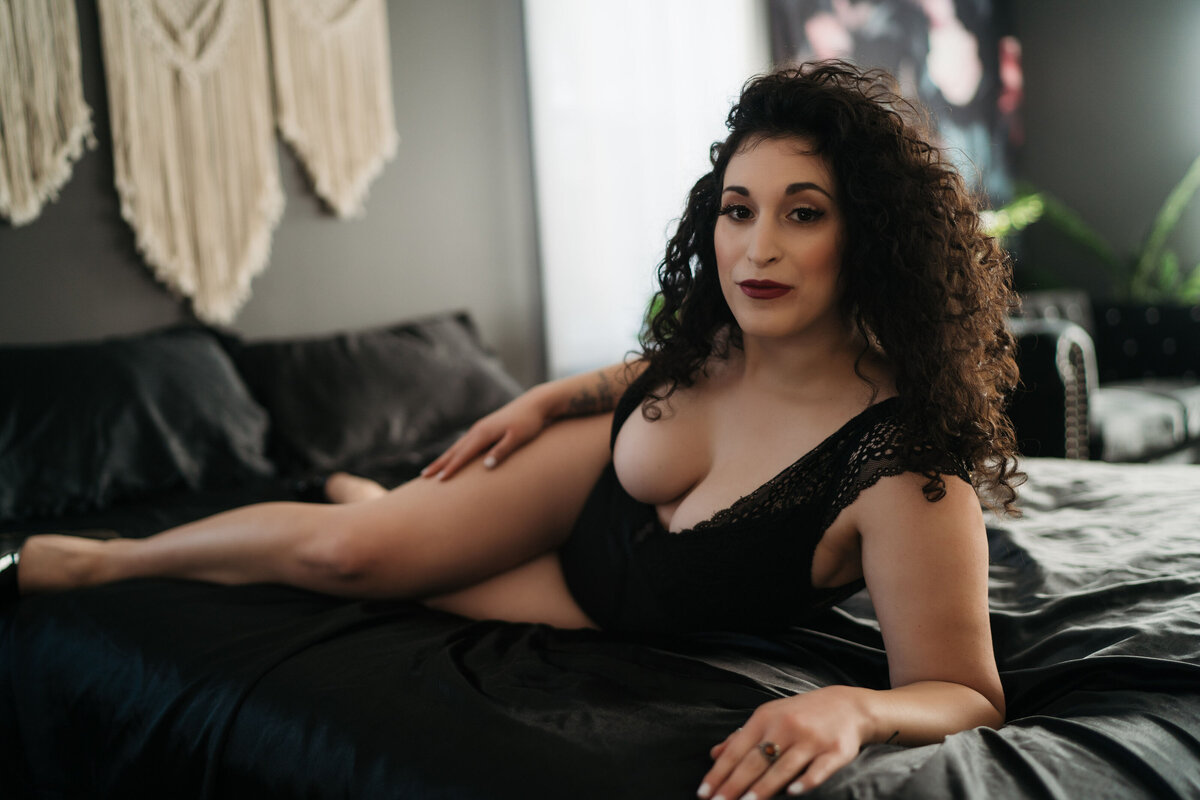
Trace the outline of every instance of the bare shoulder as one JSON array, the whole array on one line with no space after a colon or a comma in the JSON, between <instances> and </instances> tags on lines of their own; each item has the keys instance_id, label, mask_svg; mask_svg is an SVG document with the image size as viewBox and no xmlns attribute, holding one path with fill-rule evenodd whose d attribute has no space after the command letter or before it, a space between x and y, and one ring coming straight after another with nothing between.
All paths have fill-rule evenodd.
<instances>
[{"instance_id":1,"label":"bare shoulder","mask_svg":"<svg viewBox=\"0 0 1200 800\"><path fill-rule=\"evenodd\" d=\"M930 479L924 474L914 470L880 478L877 483L862 493L862 509L865 514L889 508L893 511L899 508L911 506L914 512L934 513L952 509L961 510L968 508L981 515L981 505L974 487L962 477L946 472L939 473L945 493L932 497L926 495L925 488Z\"/></svg>"},{"instance_id":2,"label":"bare shoulder","mask_svg":"<svg viewBox=\"0 0 1200 800\"><path fill-rule=\"evenodd\" d=\"M972 486L960 477L944 475L945 493L937 500L928 499L923 490L927 480L923 475L910 472L884 478L861 494L851 510L861 541L863 574L873 596L895 609L955 602L986 606L988 562L988 546L981 504Z\"/></svg>"},{"instance_id":3,"label":"bare shoulder","mask_svg":"<svg viewBox=\"0 0 1200 800\"><path fill-rule=\"evenodd\" d=\"M933 500L925 494L925 488L929 480L925 475L915 472L907 472L882 478L875 484L862 492L849 509L860 536L907 539L911 537L932 541L948 536L981 533L984 527L981 503L974 488L963 478L950 474L941 475L945 493Z\"/></svg>"}]
</instances>

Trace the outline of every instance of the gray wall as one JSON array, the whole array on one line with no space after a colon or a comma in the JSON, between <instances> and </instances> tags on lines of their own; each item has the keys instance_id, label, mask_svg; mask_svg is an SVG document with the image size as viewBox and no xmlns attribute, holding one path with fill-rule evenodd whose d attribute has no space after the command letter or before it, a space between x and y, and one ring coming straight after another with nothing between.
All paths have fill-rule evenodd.
<instances>
[{"instance_id":1,"label":"gray wall","mask_svg":"<svg viewBox=\"0 0 1200 800\"><path fill-rule=\"evenodd\" d=\"M1164 199L1200 151L1200 1L1185 0L1012 0L1015 31L1023 42L1026 77L1026 140L1018 166L1019 176L1060 197L1123 253L1137 249ZM1035 225L1018 250L1017 275L1030 281L1037 270L1055 270L1073 284L1103 295L1108 286L1093 258L1052 230ZM1174 241L1186 266L1200 262L1200 195L1189 208Z\"/></svg>"},{"instance_id":2,"label":"gray wall","mask_svg":"<svg viewBox=\"0 0 1200 800\"><path fill-rule=\"evenodd\" d=\"M279 145L279 160L287 201L285 214L274 235L269 266L253 283L252 296L232 327L250 337L286 336L387 323L442 310L466 308L475 316L484 337L519 379L528 384L542 376L544 366L520 0L391 0L388 5L396 122L401 139L398 155L371 186L364 217L342 221L324 212L288 148ZM62 193L33 223L17 229L0 222L0 342L60 341L134 332L187 319L187 308L156 282L135 252L133 234L121 218L115 192L96 4L91 0L78 0L85 96L94 111L99 147L84 156Z\"/></svg>"}]
</instances>

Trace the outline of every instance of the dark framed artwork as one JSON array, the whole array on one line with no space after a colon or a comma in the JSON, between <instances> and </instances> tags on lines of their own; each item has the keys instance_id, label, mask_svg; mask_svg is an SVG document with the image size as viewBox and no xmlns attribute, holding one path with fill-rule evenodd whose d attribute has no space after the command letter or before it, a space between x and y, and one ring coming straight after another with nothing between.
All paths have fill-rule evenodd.
<instances>
[{"instance_id":1,"label":"dark framed artwork","mask_svg":"<svg viewBox=\"0 0 1200 800\"><path fill-rule=\"evenodd\" d=\"M932 113L939 138L968 183L985 194L991 205L1000 205L1012 198L1013 155L1023 140L1020 119L1023 91L1020 42L1010 32L1007 16L1007 0L769 0L773 58L777 65L840 57L866 67L882 67L895 76L904 95L920 102Z\"/></svg>"}]
</instances>

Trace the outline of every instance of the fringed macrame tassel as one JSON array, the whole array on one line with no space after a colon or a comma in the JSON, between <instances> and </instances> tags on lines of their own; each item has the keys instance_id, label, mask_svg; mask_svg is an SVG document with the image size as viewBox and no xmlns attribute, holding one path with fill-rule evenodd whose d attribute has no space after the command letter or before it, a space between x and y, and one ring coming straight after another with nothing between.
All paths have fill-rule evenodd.
<instances>
[{"instance_id":1,"label":"fringed macrame tassel","mask_svg":"<svg viewBox=\"0 0 1200 800\"><path fill-rule=\"evenodd\" d=\"M340 217L361 213L369 185L396 152L398 139L394 121L386 12L384 0L268 0L278 124L281 134L304 163L317 193Z\"/></svg>"},{"instance_id":2,"label":"fringed macrame tassel","mask_svg":"<svg viewBox=\"0 0 1200 800\"><path fill-rule=\"evenodd\" d=\"M56 198L58 191L71 176L71 164L82 156L85 147L95 147L90 109L84 100L80 72L79 36L74 0L0 0L0 216L8 217L15 226L35 220L45 203Z\"/></svg>"},{"instance_id":3,"label":"fringed macrame tassel","mask_svg":"<svg viewBox=\"0 0 1200 800\"><path fill-rule=\"evenodd\" d=\"M114 150L115 179L124 219L134 228L139 249L160 280L192 300L197 317L216 324L230 321L249 295L250 280L267 265L272 232L282 213L283 197L279 179L269 81L266 30L260 4L246 0L99 0Z\"/></svg>"}]
</instances>

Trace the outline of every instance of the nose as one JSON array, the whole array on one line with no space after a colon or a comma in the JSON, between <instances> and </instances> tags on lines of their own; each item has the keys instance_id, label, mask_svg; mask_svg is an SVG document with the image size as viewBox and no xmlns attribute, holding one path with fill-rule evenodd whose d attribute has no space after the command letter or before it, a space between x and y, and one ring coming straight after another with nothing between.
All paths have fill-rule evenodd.
<instances>
[{"instance_id":1,"label":"nose","mask_svg":"<svg viewBox=\"0 0 1200 800\"><path fill-rule=\"evenodd\" d=\"M764 267L776 261L780 258L781 253L776 226L770 220L760 219L753 227L747 249L747 259L756 266Z\"/></svg>"}]
</instances>

